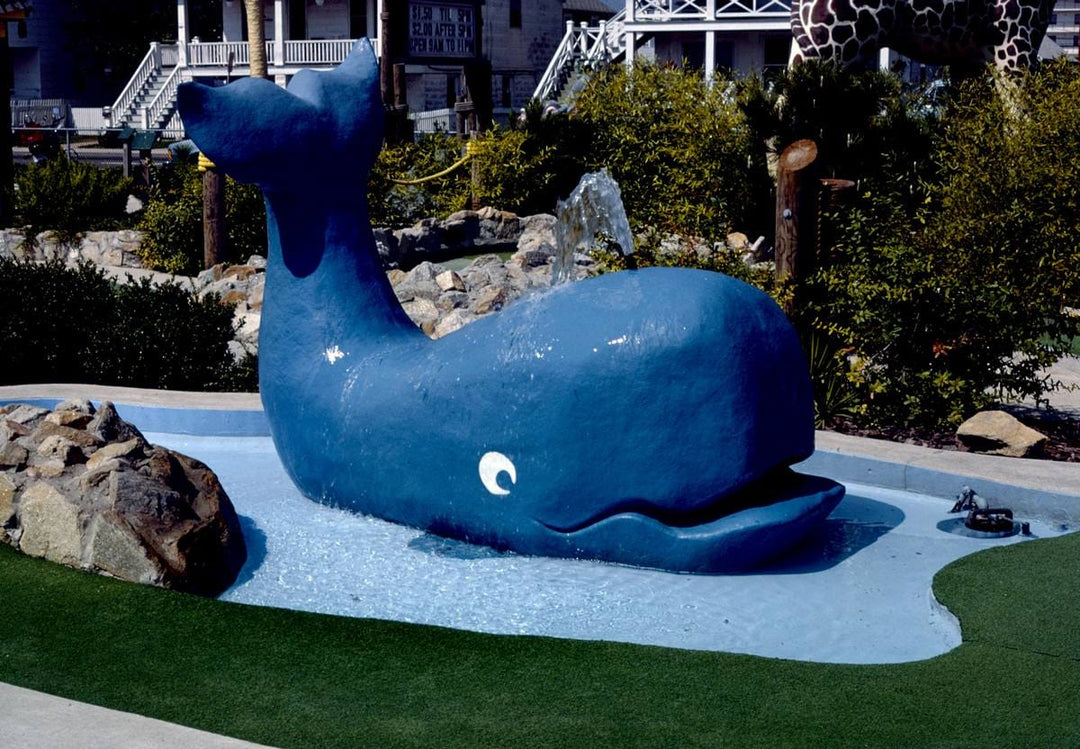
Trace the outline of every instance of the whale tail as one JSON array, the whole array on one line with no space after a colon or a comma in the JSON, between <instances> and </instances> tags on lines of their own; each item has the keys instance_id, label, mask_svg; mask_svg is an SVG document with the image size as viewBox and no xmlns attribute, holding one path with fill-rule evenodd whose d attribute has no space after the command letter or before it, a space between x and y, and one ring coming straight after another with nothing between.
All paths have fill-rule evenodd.
<instances>
[{"instance_id":1,"label":"whale tail","mask_svg":"<svg viewBox=\"0 0 1080 749\"><path fill-rule=\"evenodd\" d=\"M196 83L183 83L178 90L178 107L189 137L221 170L240 181L257 184L268 192L306 192L320 186L324 193L365 191L367 174L382 144L383 110L378 88L378 66L370 41L361 38L338 68L330 72L300 71L284 90L266 79L245 78L223 87L211 87Z\"/></svg>"}]
</instances>

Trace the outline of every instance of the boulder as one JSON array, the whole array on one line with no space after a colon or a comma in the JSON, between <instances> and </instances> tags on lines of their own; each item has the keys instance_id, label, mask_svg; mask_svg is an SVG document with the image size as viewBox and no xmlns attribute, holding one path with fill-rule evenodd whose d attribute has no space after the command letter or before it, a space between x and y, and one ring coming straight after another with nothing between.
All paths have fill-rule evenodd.
<instances>
[{"instance_id":1,"label":"boulder","mask_svg":"<svg viewBox=\"0 0 1080 749\"><path fill-rule=\"evenodd\" d=\"M246 551L236 512L213 472L203 464L177 452L148 443L136 427L120 418L110 402L96 410L88 401L68 401L57 411L38 413L30 407L7 407L0 418L17 417L32 427L13 421L18 427L0 447L0 453L21 451L26 457L0 466L0 540L36 557L127 580L213 596L231 586L245 561Z\"/></svg>"},{"instance_id":2,"label":"boulder","mask_svg":"<svg viewBox=\"0 0 1080 749\"><path fill-rule=\"evenodd\" d=\"M1038 454L1047 439L1045 435L1023 424L1007 412L996 410L979 412L961 424L957 431L957 438L971 450L988 454L1015 457L1028 457Z\"/></svg>"}]
</instances>

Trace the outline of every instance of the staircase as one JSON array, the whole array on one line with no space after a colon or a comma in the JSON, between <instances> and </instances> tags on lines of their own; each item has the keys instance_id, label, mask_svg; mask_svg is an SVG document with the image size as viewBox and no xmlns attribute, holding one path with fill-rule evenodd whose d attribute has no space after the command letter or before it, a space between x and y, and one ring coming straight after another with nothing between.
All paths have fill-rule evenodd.
<instances>
[{"instance_id":1,"label":"staircase","mask_svg":"<svg viewBox=\"0 0 1080 749\"><path fill-rule=\"evenodd\" d=\"M598 26L591 27L584 23L576 26L571 22L567 22L565 33L532 97L542 102L556 101L569 108L591 74L598 69L623 57L626 51L624 28L625 8L606 21L601 21Z\"/></svg>"},{"instance_id":2,"label":"staircase","mask_svg":"<svg viewBox=\"0 0 1080 749\"><path fill-rule=\"evenodd\" d=\"M111 123L113 127L128 127L147 130L163 130L170 126L176 112L176 90L180 82L191 80L186 70L178 64L178 48L174 45L152 43L147 54L123 91L111 107Z\"/></svg>"}]
</instances>

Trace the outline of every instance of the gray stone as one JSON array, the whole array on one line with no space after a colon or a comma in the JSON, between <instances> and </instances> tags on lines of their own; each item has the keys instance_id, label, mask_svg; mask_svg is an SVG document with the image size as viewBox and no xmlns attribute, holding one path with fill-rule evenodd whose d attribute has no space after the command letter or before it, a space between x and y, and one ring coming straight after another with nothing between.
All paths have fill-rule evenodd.
<instances>
[{"instance_id":1,"label":"gray stone","mask_svg":"<svg viewBox=\"0 0 1080 749\"><path fill-rule=\"evenodd\" d=\"M103 401L94 418L86 427L86 431L102 442L122 442L132 439L136 439L145 444L146 440L136 427L120 418L113 405L110 401Z\"/></svg>"},{"instance_id":2,"label":"gray stone","mask_svg":"<svg viewBox=\"0 0 1080 749\"><path fill-rule=\"evenodd\" d=\"M1038 453L1046 442L1046 436L1022 423L1011 415L1003 411L992 410L979 412L961 424L957 431L957 438L970 449L988 454L1015 457L1029 457Z\"/></svg>"},{"instance_id":3,"label":"gray stone","mask_svg":"<svg viewBox=\"0 0 1080 749\"><path fill-rule=\"evenodd\" d=\"M18 522L22 532L19 544L20 550L27 555L41 558L71 566L79 566L81 561L81 540L78 510L56 488L43 481L36 481L26 488L20 497Z\"/></svg>"},{"instance_id":4,"label":"gray stone","mask_svg":"<svg viewBox=\"0 0 1080 749\"><path fill-rule=\"evenodd\" d=\"M409 318L420 327L423 327L423 323L427 321L436 321L439 317L439 310L433 301L428 299L418 298L403 303L402 306Z\"/></svg>"},{"instance_id":5,"label":"gray stone","mask_svg":"<svg viewBox=\"0 0 1080 749\"><path fill-rule=\"evenodd\" d=\"M267 266L267 258L261 255L256 254L249 257L246 263L249 266L261 271L265 270Z\"/></svg>"},{"instance_id":6,"label":"gray stone","mask_svg":"<svg viewBox=\"0 0 1080 749\"><path fill-rule=\"evenodd\" d=\"M14 442L8 441L0 445L0 468L6 468L10 467L19 468L26 465L29 457L29 451L24 447Z\"/></svg>"},{"instance_id":7,"label":"gray stone","mask_svg":"<svg viewBox=\"0 0 1080 749\"><path fill-rule=\"evenodd\" d=\"M458 330L477 319L475 315L464 309L455 309L441 319L435 327L433 333L433 337L437 339L445 336Z\"/></svg>"},{"instance_id":8,"label":"gray stone","mask_svg":"<svg viewBox=\"0 0 1080 749\"><path fill-rule=\"evenodd\" d=\"M545 253L548 258L556 251L555 229L557 225L557 220L555 216L547 214L538 214L523 218L520 223L521 233L517 242L517 249L519 253L539 252Z\"/></svg>"},{"instance_id":9,"label":"gray stone","mask_svg":"<svg viewBox=\"0 0 1080 749\"><path fill-rule=\"evenodd\" d=\"M152 585L162 585L165 572L163 566L149 555L140 538L114 513L93 517L86 535L86 561L91 568L122 579Z\"/></svg>"},{"instance_id":10,"label":"gray stone","mask_svg":"<svg viewBox=\"0 0 1080 749\"><path fill-rule=\"evenodd\" d=\"M128 194L125 206L125 213L129 214L133 214L143 210L144 206L143 201L133 195Z\"/></svg>"},{"instance_id":11,"label":"gray stone","mask_svg":"<svg viewBox=\"0 0 1080 749\"><path fill-rule=\"evenodd\" d=\"M48 409L27 405L15 405L12 409L5 414L5 419L16 423L25 425L30 424L39 420L49 413Z\"/></svg>"},{"instance_id":12,"label":"gray stone","mask_svg":"<svg viewBox=\"0 0 1080 749\"><path fill-rule=\"evenodd\" d=\"M470 299L469 295L463 291L448 291L439 296L435 303L438 309L443 312L448 312L454 309L468 306Z\"/></svg>"},{"instance_id":13,"label":"gray stone","mask_svg":"<svg viewBox=\"0 0 1080 749\"><path fill-rule=\"evenodd\" d=\"M75 428L82 428L92 420L93 414L71 410L62 410L58 409L53 412L45 416L44 420L50 423Z\"/></svg>"},{"instance_id":14,"label":"gray stone","mask_svg":"<svg viewBox=\"0 0 1080 749\"><path fill-rule=\"evenodd\" d=\"M73 398L62 401L53 409L54 412L67 411L93 415L96 410L91 401L87 399Z\"/></svg>"},{"instance_id":15,"label":"gray stone","mask_svg":"<svg viewBox=\"0 0 1080 749\"><path fill-rule=\"evenodd\" d=\"M47 461L58 461L62 467L85 461L85 457L80 447L71 440L57 434L46 437L38 444L36 454Z\"/></svg>"},{"instance_id":16,"label":"gray stone","mask_svg":"<svg viewBox=\"0 0 1080 749\"><path fill-rule=\"evenodd\" d=\"M453 290L460 291L466 291L466 286L460 275L456 271L449 270L438 274L434 280L440 290L444 292Z\"/></svg>"},{"instance_id":17,"label":"gray stone","mask_svg":"<svg viewBox=\"0 0 1080 749\"><path fill-rule=\"evenodd\" d=\"M128 457L141 450L146 443L138 438L133 438L126 441L109 443L105 445L93 453L86 462L87 471L97 470L104 462L121 457Z\"/></svg>"},{"instance_id":18,"label":"gray stone","mask_svg":"<svg viewBox=\"0 0 1080 749\"><path fill-rule=\"evenodd\" d=\"M496 287L489 287L478 294L475 301L472 306L472 310L479 315L487 314L502 309L506 302L506 294L502 288Z\"/></svg>"},{"instance_id":19,"label":"gray stone","mask_svg":"<svg viewBox=\"0 0 1080 749\"><path fill-rule=\"evenodd\" d=\"M16 490L16 486L13 480L4 473L0 473L0 528L4 528L8 526L15 517L14 498Z\"/></svg>"}]
</instances>

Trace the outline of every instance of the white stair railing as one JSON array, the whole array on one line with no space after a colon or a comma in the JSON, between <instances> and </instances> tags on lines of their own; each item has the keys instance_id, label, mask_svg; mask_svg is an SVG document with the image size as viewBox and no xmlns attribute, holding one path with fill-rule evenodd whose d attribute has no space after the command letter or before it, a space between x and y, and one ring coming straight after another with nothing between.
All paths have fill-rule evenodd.
<instances>
[{"instance_id":1,"label":"white stair railing","mask_svg":"<svg viewBox=\"0 0 1080 749\"><path fill-rule=\"evenodd\" d=\"M142 111L142 125L144 129L152 129L156 127L159 121L166 112L175 105L176 95L179 84L190 79L184 68L177 66L172 71L153 100Z\"/></svg>"},{"instance_id":2,"label":"white stair railing","mask_svg":"<svg viewBox=\"0 0 1080 749\"><path fill-rule=\"evenodd\" d=\"M158 43L151 43L149 51L143 59L136 71L111 108L113 124L124 121L135 100L143 89L150 78L160 69L161 59Z\"/></svg>"},{"instance_id":3,"label":"white stair railing","mask_svg":"<svg viewBox=\"0 0 1080 749\"><path fill-rule=\"evenodd\" d=\"M571 22L567 22L564 35L532 96L541 101L557 98L561 87L577 66L586 69L595 69L613 61L625 52L624 20L625 8L607 21L601 21L598 27L589 27L586 23L576 26Z\"/></svg>"}]
</instances>

